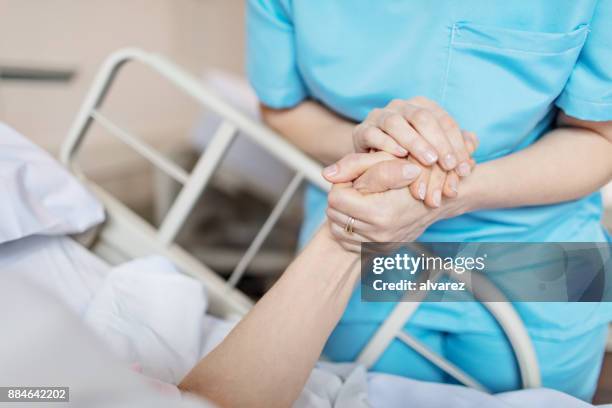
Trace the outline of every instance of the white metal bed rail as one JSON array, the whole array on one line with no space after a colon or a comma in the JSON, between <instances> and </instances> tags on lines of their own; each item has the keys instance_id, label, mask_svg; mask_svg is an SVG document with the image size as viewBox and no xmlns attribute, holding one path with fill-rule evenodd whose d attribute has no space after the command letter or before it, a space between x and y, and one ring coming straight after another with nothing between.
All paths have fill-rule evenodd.
<instances>
[{"instance_id":1,"label":"white metal bed rail","mask_svg":"<svg viewBox=\"0 0 612 408\"><path fill-rule=\"evenodd\" d=\"M166 215L156 233L160 243L167 245L172 244L191 211L226 153L239 130L271 152L290 168L296 168L297 172L266 221L232 273L228 282L229 286L235 286L239 281L294 195L302 181L306 180L326 190L330 189L329 184L320 175L320 166L273 132L239 112L203 87L201 82L162 56L137 49L123 49L112 54L104 63L97 75L90 91L78 114L60 153L62 162L84 179L74 159L86 133L94 121L100 125L110 133L147 159L160 170L184 186ZM114 123L97 109L102 105L119 69L128 61L137 61L151 68L204 106L224 119L190 174L137 137Z\"/></svg>"},{"instance_id":2,"label":"white metal bed rail","mask_svg":"<svg viewBox=\"0 0 612 408\"><path fill-rule=\"evenodd\" d=\"M240 315L246 312L251 303L246 297L234 288L303 181L307 181L329 191L330 185L320 175L320 166L275 133L235 109L209 91L195 78L162 56L137 49L122 49L109 56L102 66L69 132L60 154L61 161L94 190L106 206L109 217L100 234L102 241L98 246L98 252L122 256L128 258L152 252L160 252L168 256L184 271L206 282L211 293L211 309ZM296 173L226 283L175 243L176 236L231 145L238 131L263 147ZM113 122L98 110L121 67L128 61L137 61L157 72L175 86L194 98L197 102L221 117L222 121L214 136L190 173L138 138ZM145 158L158 168L183 186L158 229L151 226L107 193L87 180L76 164L76 157L85 135L94 121ZM398 338L436 365L466 385L484 389L478 382L407 334L403 328L420 303L420 298L412 302L400 302L360 355L359 360L370 368L392 340ZM532 344L520 319L508 302L484 303L506 332L514 349L521 372L524 387L540 387L539 369Z\"/></svg>"},{"instance_id":3,"label":"white metal bed rail","mask_svg":"<svg viewBox=\"0 0 612 408\"><path fill-rule=\"evenodd\" d=\"M500 302L499 299L505 298L500 290L481 274L467 272L460 274L453 273L451 278L464 283L471 293L475 286L480 288L479 295L475 297L489 312L496 319L511 345L518 363L522 383L524 388L536 388L541 386L541 378L536 354L530 339L519 316L509 302ZM407 294L402 301L398 303L358 356L357 361L368 368L372 367L378 360L394 339L399 340L423 356L433 364L465 385L486 392L487 388L471 376L449 361L433 352L425 345L404 330L404 328L428 292L420 291ZM445 275L451 276L448 271L440 271L432 274L430 280L435 281Z\"/></svg>"}]
</instances>

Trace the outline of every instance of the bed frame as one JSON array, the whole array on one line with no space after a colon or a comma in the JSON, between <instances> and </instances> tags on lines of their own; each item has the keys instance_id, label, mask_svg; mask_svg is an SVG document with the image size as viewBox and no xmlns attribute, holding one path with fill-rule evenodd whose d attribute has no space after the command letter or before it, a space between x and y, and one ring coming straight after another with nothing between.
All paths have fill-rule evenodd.
<instances>
[{"instance_id":1,"label":"bed frame","mask_svg":"<svg viewBox=\"0 0 612 408\"><path fill-rule=\"evenodd\" d=\"M331 187L320 175L321 167L268 128L246 116L206 89L199 80L162 56L137 49L122 49L109 56L102 65L70 129L61 151L61 161L95 193L106 209L107 220L99 229L91 250L103 259L112 264L151 254L162 254L171 259L180 270L204 282L210 297L210 312L221 317L243 316L252 305L251 301L235 287L270 232L302 183L307 181L327 191ZM175 238L239 131L296 172L293 178L227 281L175 243ZM155 71L177 88L194 98L196 102L221 117L223 121L190 174L136 136L116 125L99 110L118 73L127 62L137 62ZM79 148L94 121L152 163L156 168L181 184L182 188L159 228L155 228L107 192L85 177L77 164ZM362 351L357 361L371 368L394 339L400 340L465 385L486 391L485 387L447 360L436 354L412 336L405 332L403 328L419 305L422 298L415 298L408 302L399 302L389 316ZM534 349L523 323L509 302L488 302L481 302L498 321L513 347L522 378L522 386L526 388L541 386L540 372Z\"/></svg>"}]
</instances>

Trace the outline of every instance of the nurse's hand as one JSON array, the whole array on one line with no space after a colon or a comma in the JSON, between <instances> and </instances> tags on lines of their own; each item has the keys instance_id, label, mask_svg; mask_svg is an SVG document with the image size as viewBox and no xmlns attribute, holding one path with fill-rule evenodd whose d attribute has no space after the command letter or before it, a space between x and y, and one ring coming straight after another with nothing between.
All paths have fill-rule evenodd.
<instances>
[{"instance_id":1,"label":"nurse's hand","mask_svg":"<svg viewBox=\"0 0 612 408\"><path fill-rule=\"evenodd\" d=\"M323 170L323 176L332 184L354 182L353 187L363 193L383 192L389 189L407 187L415 199L423 201L432 208L441 206L443 197L452 198L456 197L460 180L455 171L446 172L437 165L426 167L413 158L401 159L383 151L368 153L356 153L350 154ZM470 158L470 166L476 165L474 161ZM470 147L470 155L474 148Z\"/></svg>"},{"instance_id":2,"label":"nurse's hand","mask_svg":"<svg viewBox=\"0 0 612 408\"><path fill-rule=\"evenodd\" d=\"M407 160L415 165L422 166L420 174L415 182L408 187L414 198L425 202L429 207L436 208L441 206L443 197L449 198L453 198L457 197L460 180L457 170L446 171L440 167L437 163L428 167L423 166L413 157L409 156ZM373 169L355 180L355 188L362 191L381 192L385 189L373 190L376 183L371 180L379 180L382 178L389 177L382 174L384 169ZM470 156L468 162L471 173L476 163L471 157L477 146L477 140L474 134L466 131L462 131L463 136L466 141L470 141L466 145ZM358 168L358 163L355 163L351 167ZM351 166L347 164L343 167L347 168Z\"/></svg>"},{"instance_id":3,"label":"nurse's hand","mask_svg":"<svg viewBox=\"0 0 612 408\"><path fill-rule=\"evenodd\" d=\"M366 119L354 128L353 137L355 152L368 152L373 149L385 151L398 157L404 157L409 154L414 157L425 166L430 166L437 162L442 169L446 171L454 169L459 176L464 177L471 173L470 156L469 151L470 145L475 148L478 142L473 134L466 139L454 119L436 103L424 97L419 96L408 100L393 100L385 108L372 110Z\"/></svg>"}]
</instances>

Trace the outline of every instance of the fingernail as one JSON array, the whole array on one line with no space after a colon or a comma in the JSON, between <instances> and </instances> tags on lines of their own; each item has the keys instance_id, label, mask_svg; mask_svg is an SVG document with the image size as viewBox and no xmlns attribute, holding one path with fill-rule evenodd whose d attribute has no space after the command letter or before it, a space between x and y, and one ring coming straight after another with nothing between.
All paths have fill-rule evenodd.
<instances>
[{"instance_id":1,"label":"fingernail","mask_svg":"<svg viewBox=\"0 0 612 408\"><path fill-rule=\"evenodd\" d=\"M432 195L432 200L435 207L439 207L441 203L441 191L439 190L435 190Z\"/></svg>"},{"instance_id":2,"label":"fingernail","mask_svg":"<svg viewBox=\"0 0 612 408\"><path fill-rule=\"evenodd\" d=\"M434 152L430 150L427 150L423 152L423 157L428 164L432 164L436 162L438 159L437 154Z\"/></svg>"},{"instance_id":3,"label":"fingernail","mask_svg":"<svg viewBox=\"0 0 612 408\"><path fill-rule=\"evenodd\" d=\"M477 146L478 144L478 138L474 132L468 132L469 136L471 139L474 146Z\"/></svg>"},{"instance_id":4,"label":"fingernail","mask_svg":"<svg viewBox=\"0 0 612 408\"><path fill-rule=\"evenodd\" d=\"M457 181L453 178L449 181L449 187L453 192L457 193L458 191Z\"/></svg>"},{"instance_id":5,"label":"fingernail","mask_svg":"<svg viewBox=\"0 0 612 408\"><path fill-rule=\"evenodd\" d=\"M338 166L337 164L333 164L327 167L323 170L323 174L328 177L331 177L338 173Z\"/></svg>"},{"instance_id":6,"label":"fingernail","mask_svg":"<svg viewBox=\"0 0 612 408\"><path fill-rule=\"evenodd\" d=\"M417 166L412 164L408 164L403 166L402 170L402 174L405 179L410 180L414 179L415 178L421 173L421 169Z\"/></svg>"},{"instance_id":7,"label":"fingernail","mask_svg":"<svg viewBox=\"0 0 612 408\"><path fill-rule=\"evenodd\" d=\"M457 167L457 172L460 176L464 177L468 176L471 172L471 168L469 164L465 162L461 162Z\"/></svg>"},{"instance_id":8,"label":"fingernail","mask_svg":"<svg viewBox=\"0 0 612 408\"><path fill-rule=\"evenodd\" d=\"M424 182L420 182L418 188L418 194L420 199L423 200L425 199L426 193L427 188Z\"/></svg>"},{"instance_id":9,"label":"fingernail","mask_svg":"<svg viewBox=\"0 0 612 408\"><path fill-rule=\"evenodd\" d=\"M402 147L400 146L399 146L395 148L396 154L400 156L406 156L408 153L408 151Z\"/></svg>"},{"instance_id":10,"label":"fingernail","mask_svg":"<svg viewBox=\"0 0 612 408\"><path fill-rule=\"evenodd\" d=\"M449 153L450 154L445 155L444 159L443 160L445 165L448 169L452 169L456 166L457 162L455 156Z\"/></svg>"}]
</instances>

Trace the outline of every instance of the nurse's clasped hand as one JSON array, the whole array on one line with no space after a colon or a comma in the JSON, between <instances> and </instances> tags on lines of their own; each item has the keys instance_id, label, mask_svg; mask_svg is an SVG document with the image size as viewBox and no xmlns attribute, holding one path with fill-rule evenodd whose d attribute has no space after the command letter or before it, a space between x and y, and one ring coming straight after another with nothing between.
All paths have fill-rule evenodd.
<instances>
[{"instance_id":1,"label":"nurse's clasped hand","mask_svg":"<svg viewBox=\"0 0 612 408\"><path fill-rule=\"evenodd\" d=\"M324 169L323 176L332 183L342 183L355 181L354 188L364 193L381 192L386 190L375 184L371 184L371 172L358 179L361 174L356 172L358 168L368 168L376 163L388 161L391 163L381 163L377 178L383 177L391 184L389 188L400 188L394 186L399 184L403 187L407 187L415 199L422 201L430 207L437 208L442 204L442 197L453 198L457 196L460 179L458 168L451 170L445 170L440 163L436 162L426 166L410 152L405 159L405 153L388 133L382 134L382 130L366 124L367 120L357 126L354 135L356 154L350 154ZM462 171L461 174L470 174L476 162L471 157L478 146L478 139L474 133L463 130L459 130L468 159L464 162L468 165L468 171ZM378 112L372 113L367 117L382 115ZM380 136L378 147L374 147L378 136ZM394 101L389 106L394 104L399 107L399 101ZM359 152L369 152L374 155L365 154ZM364 130L366 126L370 126L368 131ZM424 99L413 98L420 101Z\"/></svg>"},{"instance_id":2,"label":"nurse's clasped hand","mask_svg":"<svg viewBox=\"0 0 612 408\"><path fill-rule=\"evenodd\" d=\"M430 166L437 162L444 171L454 170L459 176L464 177L469 175L471 171L469 145L475 143L470 136L463 133L454 119L434 101L418 96L407 100L393 100L385 107L381 109L373 109L362 123L355 127L353 134L353 142L356 153L368 152L373 149L385 151L398 157L405 157L409 154L425 166Z\"/></svg>"},{"instance_id":3,"label":"nurse's clasped hand","mask_svg":"<svg viewBox=\"0 0 612 408\"><path fill-rule=\"evenodd\" d=\"M461 204L449 202L442 206L442 197L457 198L459 179L470 174L476 163L471 157L478 145L478 140L473 133L461 130L456 125L441 108L423 98L415 98L409 101L394 101L387 106L394 108L373 111L363 123L357 126L354 136L356 153L350 154L323 170L324 177L334 185L328 197L329 205L327 212L332 234L348 250L359 251L361 241L414 241L433 223L441 219L460 215L464 210ZM440 143L444 156L436 153L436 157L453 157L452 161L446 160L425 160L432 148L421 134L417 134L405 118L413 116L415 99L421 105L429 107L431 115L418 113L420 128L435 132L445 129L447 133L435 135L432 139ZM461 139L459 153L450 146L458 145L456 131ZM354 218L351 232L345 229L349 218ZM424 126L427 117L437 122ZM458 170L463 163L468 166L468 170ZM412 149L408 152L401 146L408 146ZM454 160L454 168L448 165ZM397 112L404 112L400 118ZM460 161L454 159L460 157Z\"/></svg>"},{"instance_id":4,"label":"nurse's clasped hand","mask_svg":"<svg viewBox=\"0 0 612 408\"><path fill-rule=\"evenodd\" d=\"M405 172L418 175L409 188L414 198L425 202L428 206L436 208L441 205L443 196L450 198L456 197L460 177L465 177L470 174L475 163L471 156L477 147L478 141L475 134L460 129L452 117L434 102L422 97L417 97L407 100L394 100L382 109L374 109L363 122L355 127L353 134L354 151L359 152L383 151L400 158L407 157L408 162L417 167L404 167ZM330 182L342 182L350 180L339 180L333 177L337 169L333 164L323 172Z\"/></svg>"}]
</instances>

